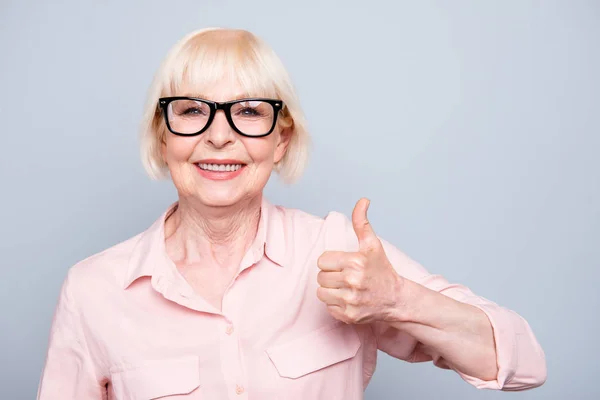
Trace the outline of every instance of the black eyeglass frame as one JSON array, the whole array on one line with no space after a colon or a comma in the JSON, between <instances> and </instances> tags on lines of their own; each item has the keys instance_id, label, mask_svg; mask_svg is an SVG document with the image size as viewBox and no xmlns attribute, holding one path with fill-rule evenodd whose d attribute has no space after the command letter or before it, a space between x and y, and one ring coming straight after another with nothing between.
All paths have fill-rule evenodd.
<instances>
[{"instance_id":1,"label":"black eyeglass frame","mask_svg":"<svg viewBox=\"0 0 600 400\"><path fill-rule=\"evenodd\" d=\"M217 102L199 98L179 96L167 97L159 98L158 105L162 112L168 130L175 135L188 137L200 135L208 129L212 123L217 111L223 110L229 124L234 131L242 136L255 138L264 137L272 133L276 125L279 112L283 109L284 103L280 100L265 98L246 98L225 102ZM249 101L260 101L268 103L273 107L274 113L273 123L267 133L259 135L248 135L238 129L235 125L231 116L231 107L236 104ZM185 100L198 101L208 105L210 110L210 114L206 126L197 132L187 134L174 131L171 127L168 118L167 106L175 100Z\"/></svg>"}]
</instances>

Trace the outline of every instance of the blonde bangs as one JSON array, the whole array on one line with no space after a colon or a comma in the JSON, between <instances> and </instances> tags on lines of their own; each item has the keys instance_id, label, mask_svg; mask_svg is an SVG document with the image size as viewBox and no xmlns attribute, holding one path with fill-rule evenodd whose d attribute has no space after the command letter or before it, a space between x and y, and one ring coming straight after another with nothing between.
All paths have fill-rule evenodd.
<instances>
[{"instance_id":1,"label":"blonde bangs","mask_svg":"<svg viewBox=\"0 0 600 400\"><path fill-rule=\"evenodd\" d=\"M175 56L172 62L169 76L165 76L162 97L183 95L204 97L212 92L212 88L224 83L239 87L244 91L238 96L259 97L279 97L270 73L266 67L266 62L260 58L260 51L254 50L261 45L255 38L243 31L225 33L218 31L209 31L188 41Z\"/></svg>"}]
</instances>

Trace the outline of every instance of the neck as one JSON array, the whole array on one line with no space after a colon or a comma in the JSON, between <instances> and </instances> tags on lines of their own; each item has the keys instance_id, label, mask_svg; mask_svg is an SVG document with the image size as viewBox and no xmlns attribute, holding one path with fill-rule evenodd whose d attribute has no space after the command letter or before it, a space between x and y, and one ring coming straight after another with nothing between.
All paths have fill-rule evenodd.
<instances>
[{"instance_id":1,"label":"neck","mask_svg":"<svg viewBox=\"0 0 600 400\"><path fill-rule=\"evenodd\" d=\"M235 205L226 207L214 207L202 205L183 198L179 200L177 208L168 218L165 224L165 237L168 253L175 262L181 262L187 264L201 263L203 265L210 265L215 263L222 266L233 263L238 264L256 236L260 215L262 196L258 196Z\"/></svg>"}]
</instances>

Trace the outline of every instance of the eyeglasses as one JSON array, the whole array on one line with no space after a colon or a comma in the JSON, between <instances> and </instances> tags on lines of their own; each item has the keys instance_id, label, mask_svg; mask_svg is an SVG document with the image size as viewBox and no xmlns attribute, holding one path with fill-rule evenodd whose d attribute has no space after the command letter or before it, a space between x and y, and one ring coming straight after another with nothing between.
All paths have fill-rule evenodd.
<instances>
[{"instance_id":1,"label":"eyeglasses","mask_svg":"<svg viewBox=\"0 0 600 400\"><path fill-rule=\"evenodd\" d=\"M283 107L283 102L279 100L260 98L248 98L225 102L216 102L203 99L188 97L167 97L159 99L158 106L162 111L167 127L173 134L181 136L193 136L201 134L209 128L215 116L216 112L220 109L224 111L227 120L232 129L241 135L249 137L261 137L269 135L274 130L279 112Z\"/></svg>"}]
</instances>

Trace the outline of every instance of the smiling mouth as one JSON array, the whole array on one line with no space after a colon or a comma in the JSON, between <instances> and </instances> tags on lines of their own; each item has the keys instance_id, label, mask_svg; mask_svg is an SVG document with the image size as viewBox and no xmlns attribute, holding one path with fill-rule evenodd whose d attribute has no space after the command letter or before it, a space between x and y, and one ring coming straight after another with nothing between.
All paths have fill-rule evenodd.
<instances>
[{"instance_id":1,"label":"smiling mouth","mask_svg":"<svg viewBox=\"0 0 600 400\"><path fill-rule=\"evenodd\" d=\"M221 164L201 163L197 163L196 165L201 169L206 171L221 172L233 172L238 170L244 166L246 164Z\"/></svg>"}]
</instances>

